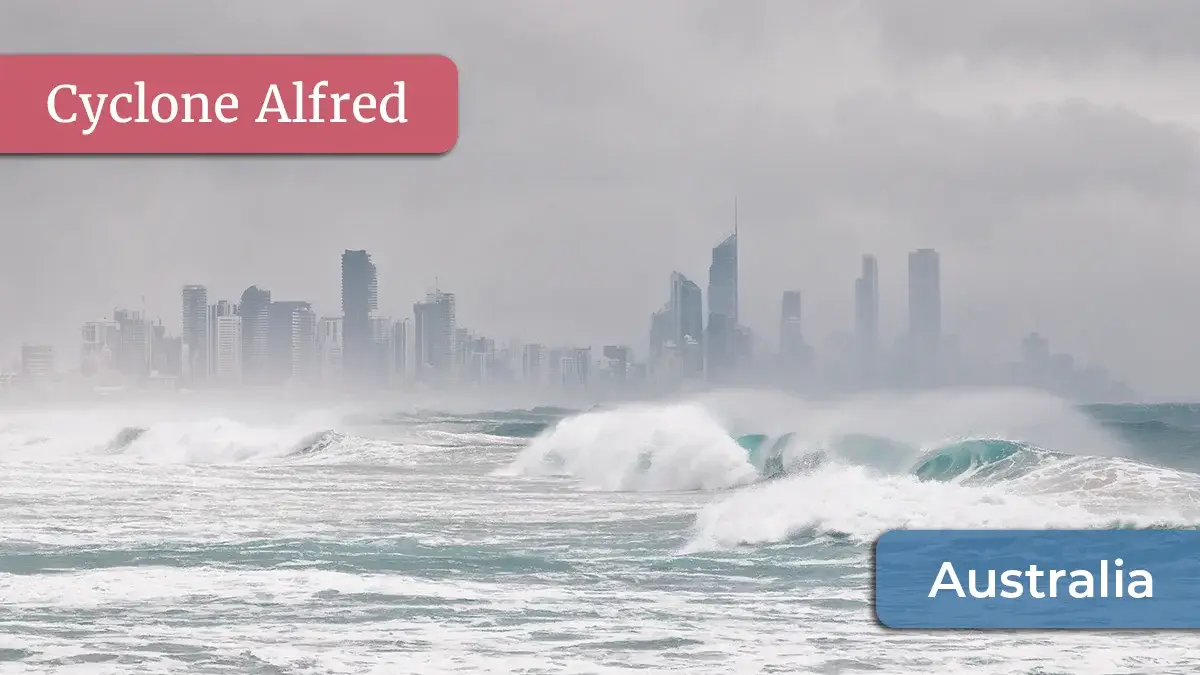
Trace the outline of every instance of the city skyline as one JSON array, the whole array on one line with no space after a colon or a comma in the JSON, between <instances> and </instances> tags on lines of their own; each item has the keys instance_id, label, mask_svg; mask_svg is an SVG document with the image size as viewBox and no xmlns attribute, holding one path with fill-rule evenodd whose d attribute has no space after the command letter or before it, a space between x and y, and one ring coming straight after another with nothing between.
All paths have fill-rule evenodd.
<instances>
[{"instance_id":1,"label":"city skyline","mask_svg":"<svg viewBox=\"0 0 1200 675\"><path fill-rule=\"evenodd\" d=\"M903 339L909 332L909 326L925 323L933 330L923 337L926 341L949 337L957 340L957 348L970 347L969 341L959 340L963 334L955 332L944 334L941 328L946 299L942 294L940 280L941 271L940 254L933 248L921 248L907 251L908 263L899 265L902 281L900 286L888 286L893 297L884 292L885 303L880 301L880 273L879 256L869 253L860 254L862 268L858 277L848 285L843 284L843 293L830 293L827 286L824 294L853 298L839 313L850 317L850 321L837 325L813 326L811 300L814 293L807 289L778 289L776 293L799 293L805 310L802 325L804 349L830 351L830 345L850 335L856 343L856 349L879 352L896 346L890 341ZM783 319L779 314L778 299L773 302L778 328L771 328L772 320L762 321L756 326L750 326L728 315L737 316L743 300L740 288L742 281L739 268L740 257L736 254L730 259L723 259L720 252L732 242L736 251L738 236L736 221L733 232L723 236L718 244L711 249L712 257L708 265L708 274L701 277L704 290L690 277L676 270L669 271L669 286L674 294L680 282L693 286L702 297L701 324L706 338L710 335L714 317L718 322L718 336L721 330L719 323L722 319L730 320L734 331L753 328L752 335L736 334L725 342L730 346L722 348L717 340L705 339L700 353L695 358L704 364L700 368L706 372L720 365L720 353L714 354L712 350L733 352L738 340L753 339L755 351L785 350ZM131 309L129 304L112 303L113 316L120 312L141 311L168 334L190 344L187 309L174 312L175 322L171 311L160 314L146 310L145 295L139 295L143 304L140 309ZM1032 333L1045 340L1050 334L1041 329L1042 322L1038 320L1032 323L996 356L972 354L974 368L993 366L1019 356L1023 352L1012 345L1024 344ZM215 287L233 288L237 285L227 282L223 284L183 284L184 298L189 288L202 288L207 294L230 296L220 302L235 304L245 300L244 293L261 291L266 294L262 301L264 308L272 303L272 290L254 285L246 289L240 297L237 293L219 294L210 290ZM369 304L364 310L374 316L379 305L377 264L369 261L370 271L363 283L371 286ZM919 301L914 305L913 289L923 283L929 284L940 300L935 306L921 307ZM645 344L645 332L640 336L634 335L624 340L610 340L607 344L630 345L648 359L654 352L654 346ZM344 316L327 303L323 306L313 301L287 301L304 305L318 318ZM19 346L51 344L59 354L71 352L72 344L68 341L49 342L23 339ZM922 280L919 261L923 255L933 255L933 278ZM523 342L526 338L518 332L504 337L485 328L474 329L494 336L504 344ZM393 292L385 295L388 307L405 306L405 302ZM559 344L584 344L598 347L605 343L583 340L558 340ZM341 301L336 303L344 308L346 301L344 288L338 284L335 288ZM426 294L427 298L440 292L436 277ZM864 330L873 332L876 337L865 345L862 340ZM415 310L419 300L405 320L412 322L416 320ZM395 313L378 313L387 318L404 315L401 310ZM354 250L346 249L344 255L367 253L362 249ZM715 311L710 300L714 291L717 295L717 305ZM1082 357L1081 363L1096 364L1101 362ZM639 296L639 301L656 294L648 289L644 296ZM358 310L358 322L361 326L365 315ZM240 356L238 367L245 367L245 356ZM250 355L250 371L254 370L254 355ZM103 318L112 318L103 312L93 315ZM1057 346L1066 346L1062 340L1053 340ZM265 313L258 321L269 322ZM894 268L890 280L895 282L896 272ZM326 289L322 295L329 296L332 290ZM751 279L758 268L751 267ZM921 358L914 351L909 358ZM357 334L351 328L350 340ZM339 270L344 282L345 269ZM700 266L693 264L681 266L692 268ZM890 322L881 318L891 314ZM866 320L872 327L859 324ZM537 344L548 344L556 341L551 340ZM870 359L865 354L857 358ZM755 298L761 305L763 298ZM874 310L866 309L865 302ZM927 343L926 350L933 347Z\"/></svg>"},{"instance_id":2,"label":"city skyline","mask_svg":"<svg viewBox=\"0 0 1200 675\"><path fill-rule=\"evenodd\" d=\"M1069 352L1052 351L1047 337L1033 330L1022 338L1018 360L991 365L964 359L961 340L943 327L941 255L931 247L911 250L907 259L907 327L889 341L879 333L878 258L863 253L860 276L854 280L853 329L848 333L835 334L824 349L814 349L805 330L803 290L781 291L777 342L773 351L758 331L740 321L740 248L736 205L733 231L712 248L706 296L697 283L676 270L669 273L668 301L650 316L645 343L554 345L527 339L500 340L459 323L455 293L438 288L413 304L410 317L379 314L378 267L367 250L344 250L341 256L341 313L319 314L308 300L281 300L267 288L252 284L243 291L238 302L211 299L205 284L185 284L180 291L180 332L171 336L163 322L137 310L115 310L113 317L84 322L78 371L83 383L99 387L201 388L281 385L356 390L417 386L447 389L461 386L530 385L621 395L715 387L768 385L803 393L841 393L963 385L1031 386L1072 398L1091 401L1130 400L1137 395L1098 364L1079 363ZM52 345L26 343L4 386L45 386L60 368Z\"/></svg>"},{"instance_id":3,"label":"city skyline","mask_svg":"<svg viewBox=\"0 0 1200 675\"><path fill-rule=\"evenodd\" d=\"M439 281L459 295L459 313L499 339L526 333L550 343L623 343L642 337L647 316L663 304L663 274L676 269L706 290L710 250L728 232L732 197L739 196L743 280L739 316L774 343L781 290L801 288L813 347L854 324L852 279L863 251L879 259L880 333L892 334L907 322L902 294L908 250L931 247L943 255L943 322L984 360L1001 361L1033 327L1089 362L1104 363L1154 397L1200 398L1200 363L1193 347L1199 250L1200 96L1193 87L1200 65L1186 37L1195 10L1153 0L1047 12L1028 2L909 10L878 2L831 5L750 2L733 9L702 3L566 7L536 2L508 11L399 3L375 6L367 22L318 4L287 8L295 22L252 21L230 9L137 5L138 26L97 32L110 14L96 9L23 2L6 9L0 30L13 51L190 51L423 50L448 54L461 67L462 138L452 153L431 161L290 158L12 159L0 166L7 239L0 258L15 291L0 294L0 314L20 318L0 328L0 355L11 359L24 340L71 347L81 317L110 312L114 306L145 308L178 332L178 288L205 279L213 296L234 299L252 279L331 314L340 306L338 268L329 251L369 249L379 266L380 312L400 316ZM1174 29L1165 36L1138 30L1145 14ZM982 26L1027 36L1006 44ZM605 30L621 31L622 44L597 39ZM721 82L720 93L694 83ZM40 32L22 30L32 16Z\"/></svg>"}]
</instances>

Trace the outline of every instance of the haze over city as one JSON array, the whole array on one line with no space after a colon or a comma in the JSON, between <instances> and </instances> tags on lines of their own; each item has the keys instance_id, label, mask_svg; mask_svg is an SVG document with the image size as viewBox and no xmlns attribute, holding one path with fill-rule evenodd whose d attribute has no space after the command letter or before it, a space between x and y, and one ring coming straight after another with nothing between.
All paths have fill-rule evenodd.
<instances>
[{"instance_id":1,"label":"haze over city","mask_svg":"<svg viewBox=\"0 0 1200 675\"><path fill-rule=\"evenodd\" d=\"M288 4L265 2L235 10L127 2L96 8L21 0L0 8L0 37L11 50L373 51L435 51L453 57L462 72L462 133L457 149L440 159L10 159L0 169L8 246L0 247L7 291L1 295L0 364L14 359L23 343L52 343L67 363L77 354L79 326L118 307L142 308L178 334L180 287L204 282L213 298L235 299L252 283L270 288L278 298L311 300L321 316L340 312L338 256L343 249L369 249L379 268L380 314L402 318L436 284L456 292L458 321L496 338L579 345L645 344L649 316L663 304L673 269L705 286L711 249L730 231L734 195L740 204L741 320L776 350L781 292L801 291L806 339L820 352L829 336L854 329L854 282L863 253L879 259L880 331L887 343L906 330L906 262L909 251L932 247L941 253L943 325L972 360L998 364L1018 359L1021 336L1035 329L1084 363L1102 364L1151 399L1196 397L1195 326L1197 175L1196 13L1186 2L1014 4L988 5L737 3L560 5L547 2L449 7L412 3ZM99 16L123 7L135 18L118 25ZM620 41L603 29L621 26Z\"/></svg>"}]
</instances>

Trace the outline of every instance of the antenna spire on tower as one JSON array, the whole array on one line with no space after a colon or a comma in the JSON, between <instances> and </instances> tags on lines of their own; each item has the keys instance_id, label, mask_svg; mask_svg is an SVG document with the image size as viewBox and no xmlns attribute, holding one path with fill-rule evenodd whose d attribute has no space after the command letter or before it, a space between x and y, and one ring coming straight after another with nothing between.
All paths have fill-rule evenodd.
<instances>
[{"instance_id":1,"label":"antenna spire on tower","mask_svg":"<svg viewBox=\"0 0 1200 675\"><path fill-rule=\"evenodd\" d=\"M738 232L738 199L735 193L734 202L734 233L735 238Z\"/></svg>"}]
</instances>

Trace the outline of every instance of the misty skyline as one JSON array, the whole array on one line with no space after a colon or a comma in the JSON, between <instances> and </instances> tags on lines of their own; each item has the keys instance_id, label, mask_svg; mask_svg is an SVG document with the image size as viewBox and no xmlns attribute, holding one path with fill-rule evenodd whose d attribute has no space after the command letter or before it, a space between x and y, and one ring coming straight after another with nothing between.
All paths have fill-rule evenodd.
<instances>
[{"instance_id":1,"label":"misty skyline","mask_svg":"<svg viewBox=\"0 0 1200 675\"><path fill-rule=\"evenodd\" d=\"M340 268L334 250L369 249L378 266L379 313L402 317L436 282L457 292L462 320L496 338L531 337L557 344L641 343L672 270L705 280L710 251L731 228L735 194L739 212L741 321L773 343L782 290L802 291L805 335L819 349L828 334L853 329L855 281L864 252L877 257L881 340L904 332L907 252L932 247L942 253L942 326L989 361L1013 360L1022 335L1035 329L1084 361L1103 363L1150 397L1197 397L1200 356L1195 353L1200 207L1197 200L1200 50L1200 6L1184 2L1021 2L990 6L943 3L616 3L562 6L547 2L443 6L372 2L203 7L115 1L102 8L60 2L17 0L0 8L0 36L11 51L383 51L444 53L458 62L461 85L461 138L454 152L435 160L407 158L5 159L0 165L4 226L2 315L0 355L6 362L23 341L75 347L79 324L114 306L145 307L178 334L180 286L207 283L211 297L233 298L254 283L285 299L311 299L319 313L337 313Z\"/></svg>"}]
</instances>

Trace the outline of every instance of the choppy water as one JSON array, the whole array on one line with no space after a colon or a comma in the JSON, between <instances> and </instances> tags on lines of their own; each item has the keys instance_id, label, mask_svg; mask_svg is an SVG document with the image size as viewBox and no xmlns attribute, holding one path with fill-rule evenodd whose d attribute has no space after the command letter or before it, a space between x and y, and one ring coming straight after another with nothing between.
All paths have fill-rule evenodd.
<instances>
[{"instance_id":1,"label":"choppy water","mask_svg":"<svg viewBox=\"0 0 1200 675\"><path fill-rule=\"evenodd\" d=\"M632 671L707 673L1200 673L1200 641L1186 633L899 633L879 628L869 605L869 545L880 532L897 527L1192 526L1200 522L1200 408L1176 406L1075 409L1059 401L1023 392L960 393L810 405L775 395L729 394L667 404L620 406L580 413L550 408L495 412L423 412L410 405L355 410L276 406L269 415L246 405L222 409L177 405L0 411L0 673L600 673ZM1009 439L1070 456L946 482L919 482L909 471L918 454L964 438ZM826 452L822 465L763 484L733 434L797 432L789 453Z\"/></svg>"}]
</instances>

